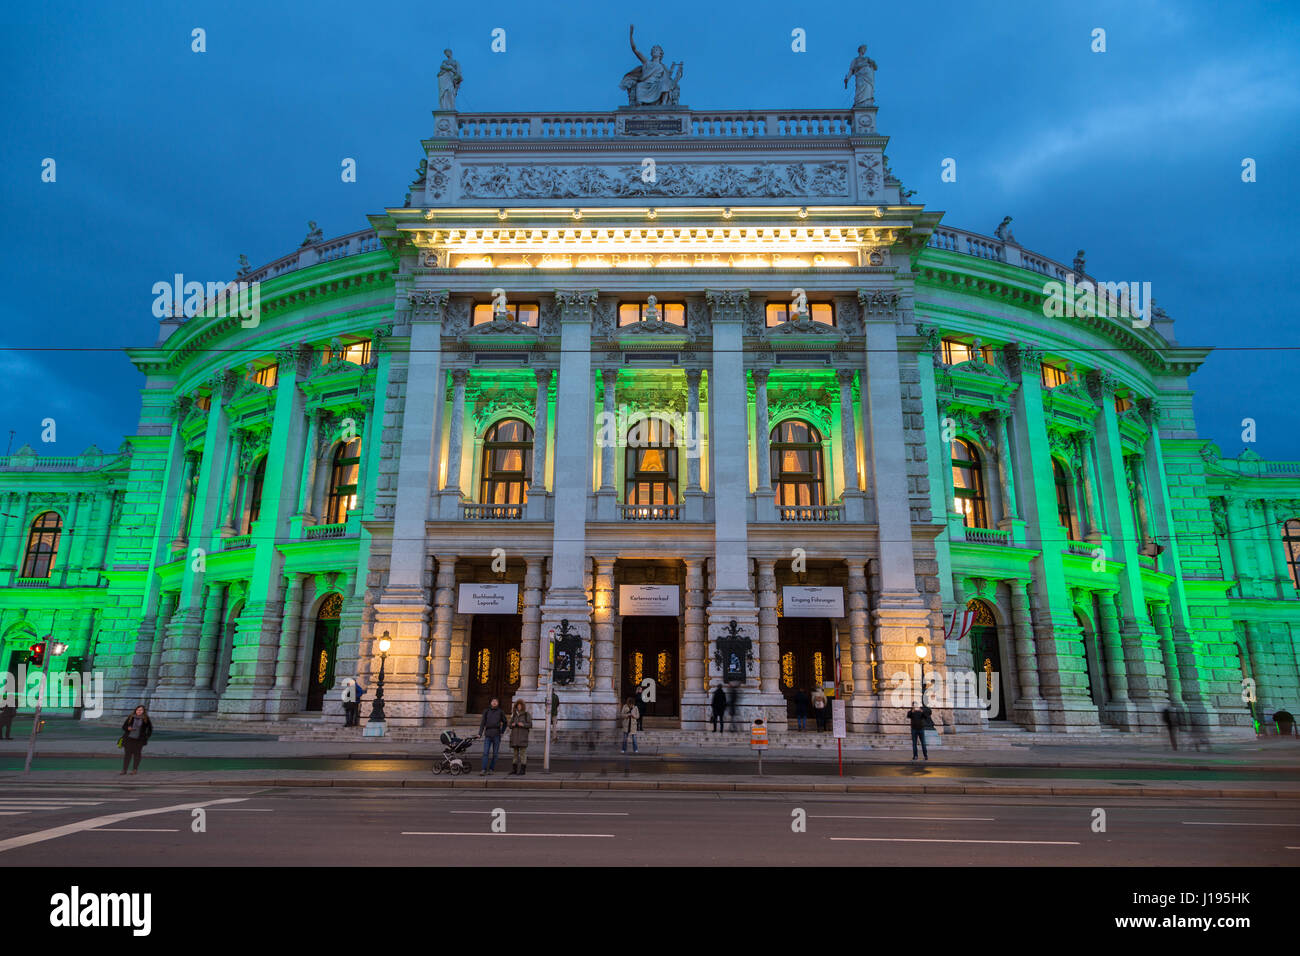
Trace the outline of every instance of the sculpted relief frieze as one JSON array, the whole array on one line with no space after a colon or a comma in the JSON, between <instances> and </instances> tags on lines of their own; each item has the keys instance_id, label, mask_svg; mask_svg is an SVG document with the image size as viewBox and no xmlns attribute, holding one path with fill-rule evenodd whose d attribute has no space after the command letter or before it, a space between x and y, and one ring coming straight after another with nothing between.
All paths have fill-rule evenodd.
<instances>
[{"instance_id":1,"label":"sculpted relief frieze","mask_svg":"<svg viewBox=\"0 0 1300 956\"><path fill-rule=\"evenodd\" d=\"M460 184L462 198L493 199L532 199L686 197L719 198L848 197L848 164L828 162L824 163L792 163L714 164L658 163L653 182L643 180L641 165L579 166L492 164L462 168Z\"/></svg>"}]
</instances>

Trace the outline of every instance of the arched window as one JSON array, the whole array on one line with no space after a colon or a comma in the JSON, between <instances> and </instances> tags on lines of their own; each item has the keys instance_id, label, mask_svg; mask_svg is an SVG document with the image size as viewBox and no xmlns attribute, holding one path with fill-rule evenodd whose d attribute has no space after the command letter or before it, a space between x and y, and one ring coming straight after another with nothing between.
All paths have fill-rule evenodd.
<instances>
[{"instance_id":1,"label":"arched window","mask_svg":"<svg viewBox=\"0 0 1300 956\"><path fill-rule=\"evenodd\" d=\"M673 427L660 418L651 417L640 420L628 431L625 462L625 503L639 505L677 505L677 472L678 458Z\"/></svg>"},{"instance_id":2,"label":"arched window","mask_svg":"<svg viewBox=\"0 0 1300 956\"><path fill-rule=\"evenodd\" d=\"M805 421L791 419L780 423L771 431L771 471L775 489L775 501L778 506L819 506L823 504L823 475L821 445L821 437L818 431Z\"/></svg>"},{"instance_id":3,"label":"arched window","mask_svg":"<svg viewBox=\"0 0 1300 956\"><path fill-rule=\"evenodd\" d=\"M1059 523L1066 529L1070 540L1078 541L1081 537L1080 531L1072 502L1073 498L1073 482L1070 475L1060 461L1053 457L1053 471L1057 502Z\"/></svg>"},{"instance_id":4,"label":"arched window","mask_svg":"<svg viewBox=\"0 0 1300 956\"><path fill-rule=\"evenodd\" d=\"M242 534L250 534L253 526L260 515L261 501L263 490L267 457L263 456L256 465L251 475L247 480L247 499L248 504L246 524Z\"/></svg>"},{"instance_id":5,"label":"arched window","mask_svg":"<svg viewBox=\"0 0 1300 956\"><path fill-rule=\"evenodd\" d=\"M1285 522L1283 528L1283 539L1288 567L1294 587L1300 589L1300 518L1292 518Z\"/></svg>"},{"instance_id":6,"label":"arched window","mask_svg":"<svg viewBox=\"0 0 1300 956\"><path fill-rule=\"evenodd\" d=\"M356 507L361 443L359 438L337 444L334 455L329 484L329 492L325 512L325 523L336 524L346 522L349 512Z\"/></svg>"},{"instance_id":7,"label":"arched window","mask_svg":"<svg viewBox=\"0 0 1300 956\"><path fill-rule=\"evenodd\" d=\"M62 521L58 513L53 511L46 511L38 516L31 526L21 577L27 578L49 578L56 556L61 533Z\"/></svg>"},{"instance_id":8,"label":"arched window","mask_svg":"<svg viewBox=\"0 0 1300 956\"><path fill-rule=\"evenodd\" d=\"M486 504L526 504L528 487L531 480L533 431L524 421L517 419L505 419L491 427L485 437L482 462L481 491L480 502Z\"/></svg>"},{"instance_id":9,"label":"arched window","mask_svg":"<svg viewBox=\"0 0 1300 956\"><path fill-rule=\"evenodd\" d=\"M989 528L987 504L983 479L981 458L975 446L962 439L955 439L951 445L951 461L954 491L954 510L963 515L963 522L966 527Z\"/></svg>"}]
</instances>

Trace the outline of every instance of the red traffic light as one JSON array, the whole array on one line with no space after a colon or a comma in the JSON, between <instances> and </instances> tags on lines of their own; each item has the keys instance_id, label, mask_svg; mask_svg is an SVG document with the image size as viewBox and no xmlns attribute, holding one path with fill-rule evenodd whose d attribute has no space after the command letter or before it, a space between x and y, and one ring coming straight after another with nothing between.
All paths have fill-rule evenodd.
<instances>
[{"instance_id":1,"label":"red traffic light","mask_svg":"<svg viewBox=\"0 0 1300 956\"><path fill-rule=\"evenodd\" d=\"M29 650L31 655L30 662L33 666L42 666L44 662L44 657L46 646L44 642L40 642L30 646Z\"/></svg>"}]
</instances>

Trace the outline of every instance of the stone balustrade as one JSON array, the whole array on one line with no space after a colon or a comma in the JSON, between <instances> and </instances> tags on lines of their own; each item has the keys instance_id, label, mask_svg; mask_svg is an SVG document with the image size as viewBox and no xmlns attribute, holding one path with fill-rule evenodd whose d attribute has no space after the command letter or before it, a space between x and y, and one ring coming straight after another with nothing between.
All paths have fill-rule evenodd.
<instances>
[{"instance_id":1,"label":"stone balustrade","mask_svg":"<svg viewBox=\"0 0 1300 956\"><path fill-rule=\"evenodd\" d=\"M837 522L841 520L841 508L837 506L777 506L779 520L786 522Z\"/></svg>"},{"instance_id":2,"label":"stone balustrade","mask_svg":"<svg viewBox=\"0 0 1300 956\"><path fill-rule=\"evenodd\" d=\"M1002 546L1009 546L1011 542L1010 532L994 529L965 527L965 540L969 543L975 543Z\"/></svg>"},{"instance_id":3,"label":"stone balustrade","mask_svg":"<svg viewBox=\"0 0 1300 956\"><path fill-rule=\"evenodd\" d=\"M853 114L848 110L814 111L682 111L685 118L685 138L820 137L846 137L852 134ZM626 138L618 129L619 114L585 112L533 114L496 113L458 114L456 120L456 138L467 140L570 139L597 139Z\"/></svg>"},{"instance_id":4,"label":"stone balustrade","mask_svg":"<svg viewBox=\"0 0 1300 956\"><path fill-rule=\"evenodd\" d=\"M524 513L524 506L517 504L462 504L462 520L522 520Z\"/></svg>"},{"instance_id":5,"label":"stone balustrade","mask_svg":"<svg viewBox=\"0 0 1300 956\"><path fill-rule=\"evenodd\" d=\"M634 521L660 521L679 520L681 511L680 506L676 505L634 505L619 504L620 519Z\"/></svg>"}]
</instances>

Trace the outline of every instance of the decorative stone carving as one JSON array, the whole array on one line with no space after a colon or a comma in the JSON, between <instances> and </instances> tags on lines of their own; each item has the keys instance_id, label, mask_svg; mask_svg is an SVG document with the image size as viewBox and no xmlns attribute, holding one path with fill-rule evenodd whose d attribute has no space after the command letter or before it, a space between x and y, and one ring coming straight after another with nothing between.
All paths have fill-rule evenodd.
<instances>
[{"instance_id":1,"label":"decorative stone carving","mask_svg":"<svg viewBox=\"0 0 1300 956\"><path fill-rule=\"evenodd\" d=\"M426 197L434 200L443 198L450 183L450 175L452 160L448 157L435 157L428 165L425 179Z\"/></svg>"},{"instance_id":2,"label":"decorative stone carving","mask_svg":"<svg viewBox=\"0 0 1300 956\"><path fill-rule=\"evenodd\" d=\"M832 418L831 407L833 399L825 389L796 389L786 388L769 395L769 422L774 425L777 420L792 417L802 418L814 422L820 429L824 438L831 434ZM757 382L757 371L754 380ZM834 400L838 403L838 395Z\"/></svg>"},{"instance_id":3,"label":"decorative stone carving","mask_svg":"<svg viewBox=\"0 0 1300 956\"><path fill-rule=\"evenodd\" d=\"M1033 346L1017 342L1006 345L1004 351L1010 376L1014 378L1025 376L1031 376L1040 371L1044 352Z\"/></svg>"},{"instance_id":4,"label":"decorative stone carving","mask_svg":"<svg viewBox=\"0 0 1300 956\"><path fill-rule=\"evenodd\" d=\"M241 474L249 471L253 462L266 453L269 446L270 436L269 429L253 431L242 428L239 432L240 449L238 467Z\"/></svg>"},{"instance_id":5,"label":"decorative stone carving","mask_svg":"<svg viewBox=\"0 0 1300 956\"><path fill-rule=\"evenodd\" d=\"M874 60L866 55L867 45L860 45L857 50L858 54L851 63L847 74L844 79L844 88L848 88L849 79L853 78L855 82L854 101L853 106L856 108L874 105L874 76L877 65Z\"/></svg>"},{"instance_id":6,"label":"decorative stone carving","mask_svg":"<svg viewBox=\"0 0 1300 956\"><path fill-rule=\"evenodd\" d=\"M654 182L644 182L639 165L594 166L521 165L511 164L474 165L462 167L460 188L462 198L493 199L634 198L645 197L760 198L791 197L848 197L848 165L841 162L724 164L718 163L657 163Z\"/></svg>"},{"instance_id":7,"label":"decorative stone carving","mask_svg":"<svg viewBox=\"0 0 1300 956\"><path fill-rule=\"evenodd\" d=\"M636 48L634 40L634 26L629 26L629 40L633 53L641 64L626 73L620 83L620 88L628 93L628 106L633 108L678 105L678 83L683 71L683 63L675 62L670 68L663 64L664 50L658 45L653 45L649 59Z\"/></svg>"},{"instance_id":8,"label":"decorative stone carving","mask_svg":"<svg viewBox=\"0 0 1300 956\"><path fill-rule=\"evenodd\" d=\"M1218 465L1221 458L1220 448L1213 442L1207 442L1202 445L1198 451L1200 456L1207 464L1214 465Z\"/></svg>"},{"instance_id":9,"label":"decorative stone carving","mask_svg":"<svg viewBox=\"0 0 1300 956\"><path fill-rule=\"evenodd\" d=\"M942 417L952 418L958 436L964 435L975 438L985 449L992 450L996 448L997 444L985 418L966 409L957 407L949 407L943 411Z\"/></svg>"},{"instance_id":10,"label":"decorative stone carving","mask_svg":"<svg viewBox=\"0 0 1300 956\"><path fill-rule=\"evenodd\" d=\"M895 290L871 289L863 289L858 291L858 298L865 317L871 315L896 315L901 297L899 292Z\"/></svg>"},{"instance_id":11,"label":"decorative stone carving","mask_svg":"<svg viewBox=\"0 0 1300 956\"><path fill-rule=\"evenodd\" d=\"M318 226L316 221L309 221L308 226L308 233L300 245L301 248L320 243L324 241L323 231Z\"/></svg>"},{"instance_id":12,"label":"decorative stone carving","mask_svg":"<svg viewBox=\"0 0 1300 956\"><path fill-rule=\"evenodd\" d=\"M814 321L810 318L805 317L788 320L766 330L768 338L801 334L809 334L842 341L847 337L843 330L826 324Z\"/></svg>"},{"instance_id":13,"label":"decorative stone carving","mask_svg":"<svg viewBox=\"0 0 1300 956\"><path fill-rule=\"evenodd\" d=\"M857 118L856 129L859 134L865 134L869 135L874 133L875 129L874 119L872 113L862 113Z\"/></svg>"},{"instance_id":14,"label":"decorative stone carving","mask_svg":"<svg viewBox=\"0 0 1300 956\"><path fill-rule=\"evenodd\" d=\"M561 321L588 317L600 298L598 290L557 290L555 294L555 301L561 312Z\"/></svg>"},{"instance_id":15,"label":"decorative stone carving","mask_svg":"<svg viewBox=\"0 0 1300 956\"><path fill-rule=\"evenodd\" d=\"M633 411L647 411L651 412L671 410L680 413L686 413L686 395L678 389L620 389L618 394L622 404Z\"/></svg>"},{"instance_id":16,"label":"decorative stone carving","mask_svg":"<svg viewBox=\"0 0 1300 956\"><path fill-rule=\"evenodd\" d=\"M1049 450L1055 457L1059 457L1076 468L1080 463L1077 439L1077 433L1054 427L1050 427L1048 431Z\"/></svg>"},{"instance_id":17,"label":"decorative stone carving","mask_svg":"<svg viewBox=\"0 0 1300 956\"><path fill-rule=\"evenodd\" d=\"M1225 499L1221 497L1210 498L1211 513L1215 534L1221 537L1228 535L1227 506Z\"/></svg>"},{"instance_id":18,"label":"decorative stone carving","mask_svg":"<svg viewBox=\"0 0 1300 956\"><path fill-rule=\"evenodd\" d=\"M858 177L860 193L868 197L874 197L881 182L880 173L880 161L878 157L869 154L858 158Z\"/></svg>"},{"instance_id":19,"label":"decorative stone carving","mask_svg":"<svg viewBox=\"0 0 1300 956\"><path fill-rule=\"evenodd\" d=\"M936 366L942 364L941 343L941 332L937 327L917 322L916 329L918 334L925 338L926 344L926 350L932 354Z\"/></svg>"},{"instance_id":20,"label":"decorative stone carving","mask_svg":"<svg viewBox=\"0 0 1300 956\"><path fill-rule=\"evenodd\" d=\"M1006 216L995 230L994 233L997 238L1005 242L1016 243L1015 238L1011 230L1012 217Z\"/></svg>"},{"instance_id":21,"label":"decorative stone carving","mask_svg":"<svg viewBox=\"0 0 1300 956\"><path fill-rule=\"evenodd\" d=\"M453 58L451 49L444 49L444 59L440 66L437 78L438 86L439 110L456 110L455 102L458 91L463 79L458 62Z\"/></svg>"},{"instance_id":22,"label":"decorative stone carving","mask_svg":"<svg viewBox=\"0 0 1300 956\"><path fill-rule=\"evenodd\" d=\"M1159 423L1161 407L1159 402L1152 398L1145 397L1139 398L1136 404L1139 411L1148 424L1153 426Z\"/></svg>"},{"instance_id":23,"label":"decorative stone carving","mask_svg":"<svg viewBox=\"0 0 1300 956\"><path fill-rule=\"evenodd\" d=\"M433 321L441 318L446 310L449 297L449 291L422 290L408 294L408 300L413 313L414 321Z\"/></svg>"},{"instance_id":24,"label":"decorative stone carving","mask_svg":"<svg viewBox=\"0 0 1300 956\"><path fill-rule=\"evenodd\" d=\"M496 335L513 336L523 340L535 340L540 336L536 330L517 321L494 314L493 319L487 323L481 323L459 333L456 337L458 342L463 342L471 338L492 336Z\"/></svg>"},{"instance_id":25,"label":"decorative stone carving","mask_svg":"<svg viewBox=\"0 0 1300 956\"><path fill-rule=\"evenodd\" d=\"M1087 386L1090 396L1096 401L1102 403L1112 400L1119 383L1118 379L1108 372L1098 370L1087 374Z\"/></svg>"},{"instance_id":26,"label":"decorative stone carving","mask_svg":"<svg viewBox=\"0 0 1300 956\"><path fill-rule=\"evenodd\" d=\"M527 391L520 389L502 388L487 390L479 394L475 400L473 414L476 432L480 432L486 424L494 420L503 413L508 413L531 421L534 417L534 405L535 391Z\"/></svg>"}]
</instances>

